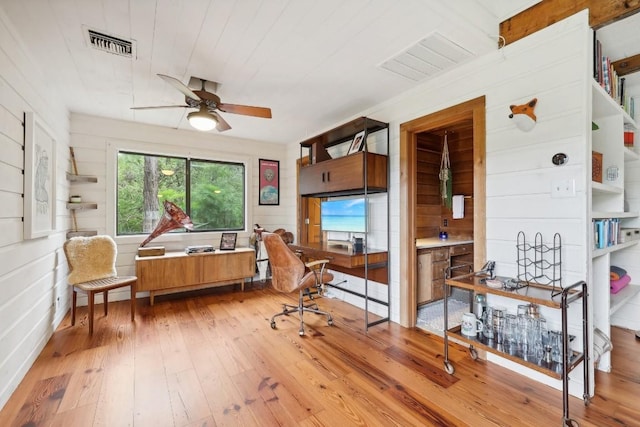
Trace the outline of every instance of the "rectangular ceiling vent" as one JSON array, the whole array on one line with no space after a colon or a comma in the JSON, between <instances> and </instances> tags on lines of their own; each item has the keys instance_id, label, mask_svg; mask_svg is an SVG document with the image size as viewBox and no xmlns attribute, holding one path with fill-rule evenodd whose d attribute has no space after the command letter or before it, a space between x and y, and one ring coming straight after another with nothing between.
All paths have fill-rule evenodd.
<instances>
[{"instance_id":1,"label":"rectangular ceiling vent","mask_svg":"<svg viewBox=\"0 0 640 427\"><path fill-rule=\"evenodd\" d=\"M87 31L89 44L94 48L100 50L110 53L131 58L134 57L134 48L135 46L133 42L109 35L105 34L89 29Z\"/></svg>"},{"instance_id":2,"label":"rectangular ceiling vent","mask_svg":"<svg viewBox=\"0 0 640 427\"><path fill-rule=\"evenodd\" d=\"M416 82L432 76L457 65L474 56L472 52L469 51L437 32L435 32L414 44L404 51L382 63L379 67L395 74Z\"/></svg>"}]
</instances>

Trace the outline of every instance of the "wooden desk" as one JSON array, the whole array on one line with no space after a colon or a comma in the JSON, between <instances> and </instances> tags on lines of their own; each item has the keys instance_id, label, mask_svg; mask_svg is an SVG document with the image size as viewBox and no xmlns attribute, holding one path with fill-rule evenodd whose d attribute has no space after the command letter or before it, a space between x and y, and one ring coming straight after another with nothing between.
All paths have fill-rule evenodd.
<instances>
[{"instance_id":1,"label":"wooden desk","mask_svg":"<svg viewBox=\"0 0 640 427\"><path fill-rule=\"evenodd\" d=\"M150 304L154 305L154 296L158 295L240 283L243 291L245 278L254 278L256 265L255 260L255 251L251 248L237 248L232 251L219 251L195 254L187 254L183 252L168 252L162 256L136 257L137 291L150 291Z\"/></svg>"},{"instance_id":2,"label":"wooden desk","mask_svg":"<svg viewBox=\"0 0 640 427\"><path fill-rule=\"evenodd\" d=\"M327 259L331 262L326 266L330 269L363 278L365 277L365 253L353 253L345 247L329 245L325 242L320 243L311 243L303 246L301 245L290 244L289 247L294 251L300 253L305 260L314 259ZM381 250L369 248L367 252L367 261L368 279L384 284L388 284L388 252Z\"/></svg>"}]
</instances>

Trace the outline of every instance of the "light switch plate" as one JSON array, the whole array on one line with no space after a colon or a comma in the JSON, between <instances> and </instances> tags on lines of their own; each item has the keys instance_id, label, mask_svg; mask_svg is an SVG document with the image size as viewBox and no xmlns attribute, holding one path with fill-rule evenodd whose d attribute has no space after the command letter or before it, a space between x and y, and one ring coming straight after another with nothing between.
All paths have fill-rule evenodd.
<instances>
[{"instance_id":1,"label":"light switch plate","mask_svg":"<svg viewBox=\"0 0 640 427\"><path fill-rule=\"evenodd\" d=\"M560 198L575 197L576 193L575 186L575 179L563 179L561 180L556 180L552 182L552 186L551 193L552 198Z\"/></svg>"}]
</instances>

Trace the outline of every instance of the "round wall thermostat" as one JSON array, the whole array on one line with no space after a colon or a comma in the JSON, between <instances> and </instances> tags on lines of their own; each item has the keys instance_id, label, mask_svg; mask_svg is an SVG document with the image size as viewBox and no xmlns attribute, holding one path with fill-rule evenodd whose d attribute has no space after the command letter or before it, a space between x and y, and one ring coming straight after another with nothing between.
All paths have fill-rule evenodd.
<instances>
[{"instance_id":1,"label":"round wall thermostat","mask_svg":"<svg viewBox=\"0 0 640 427\"><path fill-rule=\"evenodd\" d=\"M558 153L552 156L552 163L557 166L565 165L568 161L568 157L566 154L562 153Z\"/></svg>"}]
</instances>

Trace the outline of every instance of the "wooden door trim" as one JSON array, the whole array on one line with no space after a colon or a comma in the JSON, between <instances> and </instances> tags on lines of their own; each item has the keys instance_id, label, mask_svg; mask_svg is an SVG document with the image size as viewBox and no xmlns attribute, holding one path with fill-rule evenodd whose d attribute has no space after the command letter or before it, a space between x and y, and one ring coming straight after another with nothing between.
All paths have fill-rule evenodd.
<instances>
[{"instance_id":1,"label":"wooden door trim","mask_svg":"<svg viewBox=\"0 0 640 427\"><path fill-rule=\"evenodd\" d=\"M297 233L297 242L302 245L310 243L308 237L310 224L305 220L311 216L309 210L309 203L310 199L316 200L320 200L321 198L305 196L301 196L300 191L300 172L301 168L310 165L310 160L309 156L305 156L297 159L297 167L296 172L297 176L296 183L296 201L297 207L296 211L297 219L296 227Z\"/></svg>"},{"instance_id":2,"label":"wooden door trim","mask_svg":"<svg viewBox=\"0 0 640 427\"><path fill-rule=\"evenodd\" d=\"M309 159L307 155L306 157L302 158L298 158L296 162L296 203L297 207L296 211L297 219L297 227L296 233L297 237L297 241L299 244L306 243L303 238L303 231L305 228L304 220L306 212L306 205L303 201L300 195L299 186L299 179L300 171L301 167L309 163Z\"/></svg>"},{"instance_id":3,"label":"wooden door trim","mask_svg":"<svg viewBox=\"0 0 640 427\"><path fill-rule=\"evenodd\" d=\"M479 269L486 257L486 140L485 97L482 96L437 112L400 124L400 189L400 206L405 208L400 208L400 241L400 267L399 288L400 302L400 325L407 327L415 327L417 318L417 273L416 269L417 257L415 244L416 234L415 224L416 210L416 158L417 134L452 124L462 120L473 119L474 161L474 268Z\"/></svg>"}]
</instances>

